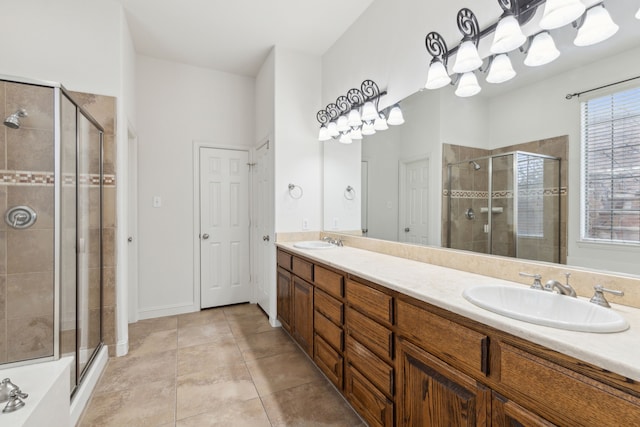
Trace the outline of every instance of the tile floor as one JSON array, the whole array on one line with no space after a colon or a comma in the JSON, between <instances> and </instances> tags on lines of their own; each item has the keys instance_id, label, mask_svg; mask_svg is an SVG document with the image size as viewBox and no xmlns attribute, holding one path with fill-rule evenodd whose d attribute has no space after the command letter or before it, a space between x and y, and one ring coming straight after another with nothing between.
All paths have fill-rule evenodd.
<instances>
[{"instance_id":1,"label":"tile floor","mask_svg":"<svg viewBox=\"0 0 640 427\"><path fill-rule=\"evenodd\" d=\"M364 426L360 419L306 356L281 328L272 328L263 312L256 305L244 304L183 315L140 321L129 326L130 351L126 357L111 358L80 421L79 426L115 426L119 427L148 426L166 427L219 426Z\"/></svg>"}]
</instances>

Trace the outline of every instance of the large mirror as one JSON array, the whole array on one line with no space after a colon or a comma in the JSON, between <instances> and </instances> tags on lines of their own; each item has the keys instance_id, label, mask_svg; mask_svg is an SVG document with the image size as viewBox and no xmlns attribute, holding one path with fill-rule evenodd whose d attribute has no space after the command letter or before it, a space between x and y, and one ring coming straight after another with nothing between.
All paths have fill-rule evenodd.
<instances>
[{"instance_id":1,"label":"large mirror","mask_svg":"<svg viewBox=\"0 0 640 427\"><path fill-rule=\"evenodd\" d=\"M621 29L613 38L589 48L578 48L572 45L573 28L565 28L553 35L564 57L547 66L525 69L520 58L513 61L518 75L507 83L491 85L481 80L482 93L472 98L457 98L453 86L433 91L419 91L400 102L405 118L404 124L365 138L362 142L346 145L333 141L325 142L324 229L365 235L372 238L438 246L561 263L623 273L640 274L640 248L633 245L598 244L581 240L581 102L610 88L566 100L566 94L585 91L640 76L640 21L633 17L633 6L626 2L607 2L607 8ZM517 187L522 170L539 168L544 162L549 168L537 176L561 175L560 181L552 184L544 177L543 188L552 189L546 202L556 213L539 210L524 219L496 200L461 200L461 194L470 192L479 197L496 193L485 186L501 171L511 176L512 188ZM535 229L553 221L552 239L546 238L546 246L531 249L526 238L507 243L494 235L492 244L482 240L486 225L492 221L496 230L499 220L513 214L534 228L521 228L521 235L537 238ZM450 173L455 185L466 179L472 180L458 189L457 200L451 200ZM452 234L456 229L470 240L455 244ZM612 88L640 87L640 78ZM345 194L346 187L353 187L354 193ZM526 202L516 201L523 211ZM453 204L457 212L449 217ZM477 221L465 218L467 213Z\"/></svg>"}]
</instances>

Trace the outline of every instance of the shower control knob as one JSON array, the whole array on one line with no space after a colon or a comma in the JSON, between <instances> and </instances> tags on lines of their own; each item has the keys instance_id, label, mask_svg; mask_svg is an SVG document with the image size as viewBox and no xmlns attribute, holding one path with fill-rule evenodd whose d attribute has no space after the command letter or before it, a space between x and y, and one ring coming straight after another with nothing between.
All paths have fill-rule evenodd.
<instances>
[{"instance_id":1,"label":"shower control knob","mask_svg":"<svg viewBox=\"0 0 640 427\"><path fill-rule=\"evenodd\" d=\"M209 234L203 234L202 237L203 240L205 240L209 239L210 235L209 237Z\"/></svg>"}]
</instances>

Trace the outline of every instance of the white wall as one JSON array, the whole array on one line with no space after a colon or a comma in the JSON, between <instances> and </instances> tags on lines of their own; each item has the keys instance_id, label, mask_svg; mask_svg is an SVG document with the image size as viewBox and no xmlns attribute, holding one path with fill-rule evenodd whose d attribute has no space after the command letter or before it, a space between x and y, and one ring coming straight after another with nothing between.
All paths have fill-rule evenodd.
<instances>
[{"instance_id":1,"label":"white wall","mask_svg":"<svg viewBox=\"0 0 640 427\"><path fill-rule=\"evenodd\" d=\"M32 0L15 2L9 1L3 2L0 17L0 35L3 42L0 73L4 74L58 82L71 90L112 96L121 96L121 65L122 61L121 42L121 28L123 24L120 4L112 1L58 0Z\"/></svg>"},{"instance_id":2,"label":"white wall","mask_svg":"<svg viewBox=\"0 0 640 427\"><path fill-rule=\"evenodd\" d=\"M322 143L317 140L318 125L315 116L320 107L321 81L321 66L320 57L275 47L275 192L276 232L286 232L303 231L303 219L308 223L308 230L322 230ZM305 194L299 199L294 199L289 195L288 188L289 183L301 186Z\"/></svg>"},{"instance_id":3,"label":"white wall","mask_svg":"<svg viewBox=\"0 0 640 427\"><path fill-rule=\"evenodd\" d=\"M136 75L137 93L137 126L139 146L139 297L139 313L141 318L192 311L200 308L194 292L194 239L197 235L197 229L194 225L193 141L206 141L220 146L251 147L255 141L254 79L142 56L138 56ZM162 208L153 208L151 202L154 195L162 198Z\"/></svg>"}]
</instances>

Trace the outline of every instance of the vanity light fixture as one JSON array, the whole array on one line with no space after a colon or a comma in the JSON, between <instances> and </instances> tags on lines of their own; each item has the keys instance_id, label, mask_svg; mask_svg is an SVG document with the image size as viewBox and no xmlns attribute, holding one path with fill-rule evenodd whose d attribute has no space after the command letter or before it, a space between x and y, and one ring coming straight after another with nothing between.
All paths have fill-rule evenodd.
<instances>
[{"instance_id":1,"label":"vanity light fixture","mask_svg":"<svg viewBox=\"0 0 640 427\"><path fill-rule=\"evenodd\" d=\"M500 83L512 79L516 74L511 64L510 58L502 55L518 48L526 54L524 62L527 66L541 66L558 58L560 54L548 30L559 28L570 23L579 30L573 44L580 46L587 46L607 39L618 31L618 26L613 22L602 1L588 8L584 5L582 0L497 0L503 12L496 22L483 29L479 28L476 16L468 9L464 8L459 11L457 17L458 28L464 36L460 44L449 49L441 35L432 31L427 34L425 42L426 48L432 58L428 70L425 88L432 90L439 89L449 85L457 85L456 96L471 96L481 91L475 75L464 75L477 69L485 72L489 70L486 80L491 83ZM522 33L523 26L535 16L538 8L544 5L544 11L539 23L542 31L528 37ZM477 48L480 39L493 35L487 67L482 67L483 59L479 57ZM455 55L455 63L452 68L452 76L448 71L448 59ZM640 9L634 17L640 20ZM528 47L523 49L528 40Z\"/></svg>"},{"instance_id":2,"label":"vanity light fixture","mask_svg":"<svg viewBox=\"0 0 640 427\"><path fill-rule=\"evenodd\" d=\"M461 75L459 80L457 88L455 94L460 97L470 97L478 94L481 90L474 72L468 72Z\"/></svg>"},{"instance_id":3,"label":"vanity light fixture","mask_svg":"<svg viewBox=\"0 0 640 427\"><path fill-rule=\"evenodd\" d=\"M479 42L479 25L475 16L471 10L467 8L463 8L458 12L457 19L457 24L458 28L463 35L463 38L457 52L455 62L453 66L453 72L458 73L464 73L476 70L481 66L483 62L478 53L477 47Z\"/></svg>"},{"instance_id":4,"label":"vanity light fixture","mask_svg":"<svg viewBox=\"0 0 640 427\"><path fill-rule=\"evenodd\" d=\"M490 60L489 69L486 79L486 81L490 83L497 84L505 82L515 77L516 73L513 67L508 55L506 53L495 56Z\"/></svg>"},{"instance_id":5,"label":"vanity light fixture","mask_svg":"<svg viewBox=\"0 0 640 427\"><path fill-rule=\"evenodd\" d=\"M640 8L639 8L635 15L635 18L640 20Z\"/></svg>"},{"instance_id":6,"label":"vanity light fixture","mask_svg":"<svg viewBox=\"0 0 640 427\"><path fill-rule=\"evenodd\" d=\"M509 52L518 48L524 44L527 39L520 28L520 24L516 17L517 14L518 2L509 0L498 0L504 12L497 24L494 35L493 41L490 49L493 54L499 54Z\"/></svg>"},{"instance_id":7,"label":"vanity light fixture","mask_svg":"<svg viewBox=\"0 0 640 427\"><path fill-rule=\"evenodd\" d=\"M544 31L532 36L532 38L527 53L524 64L531 67L541 66L552 62L560 56L560 51L556 48L555 43L548 31Z\"/></svg>"},{"instance_id":8,"label":"vanity light fixture","mask_svg":"<svg viewBox=\"0 0 640 427\"><path fill-rule=\"evenodd\" d=\"M388 129L387 122L383 113L378 111L379 98L386 94L386 91L380 91L378 85L372 80L364 80L359 88L350 89L345 96L339 96L334 103L329 104L322 110L318 111L316 117L321 126L318 135L319 141L328 141L332 139L337 139L342 143L348 144L355 140L360 140L367 135L374 135L376 131ZM390 119L389 124L400 124L404 123L401 110L397 104L390 109L389 115Z\"/></svg>"},{"instance_id":9,"label":"vanity light fixture","mask_svg":"<svg viewBox=\"0 0 640 427\"><path fill-rule=\"evenodd\" d=\"M539 24L542 29L549 30L559 28L573 22L583 15L586 9L584 4L579 0L546 0L543 15Z\"/></svg>"},{"instance_id":10,"label":"vanity light fixture","mask_svg":"<svg viewBox=\"0 0 640 427\"><path fill-rule=\"evenodd\" d=\"M605 40L611 37L619 30L619 26L614 23L610 15L604 6L604 3L598 3L587 10L581 23L577 24L578 32L574 42L575 46L588 46L596 44Z\"/></svg>"}]
</instances>

